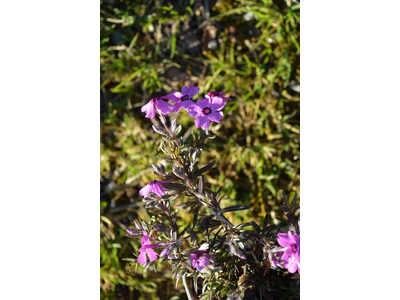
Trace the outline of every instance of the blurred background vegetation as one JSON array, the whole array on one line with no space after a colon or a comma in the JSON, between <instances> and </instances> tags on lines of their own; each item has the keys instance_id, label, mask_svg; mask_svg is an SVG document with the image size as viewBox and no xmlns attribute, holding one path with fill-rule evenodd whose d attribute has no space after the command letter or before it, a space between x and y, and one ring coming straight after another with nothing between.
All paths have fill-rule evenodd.
<instances>
[{"instance_id":1,"label":"blurred background vegetation","mask_svg":"<svg viewBox=\"0 0 400 300\"><path fill-rule=\"evenodd\" d=\"M167 265L158 267L160 272L143 274L141 266L134 272L125 258L133 258L141 241L125 238L125 229L132 226L134 218L150 219L138 194L139 189L155 177L151 172L151 163L162 162L157 159L158 138L151 128L158 120L145 119L139 108L152 98L192 84L200 87L200 97L210 91L227 91L226 95L234 99L224 107L224 118L220 125L215 126L217 137L209 147L210 153L203 152L202 161L217 160L217 167L207 173L207 182L213 190L221 186L226 194L225 206L243 204L252 207L248 212L229 216L234 224L254 219L258 223L268 211L276 224L281 216L282 191L299 191L300 67L300 21L300 4L293 0L231 1L201 0L152 1L148 0L101 0L100 16L101 42L100 64L101 88L101 161L100 173L101 197L100 243L101 257L101 299L186 299L181 281L176 289ZM194 121L182 110L178 120L188 132L194 128Z\"/></svg>"}]
</instances>

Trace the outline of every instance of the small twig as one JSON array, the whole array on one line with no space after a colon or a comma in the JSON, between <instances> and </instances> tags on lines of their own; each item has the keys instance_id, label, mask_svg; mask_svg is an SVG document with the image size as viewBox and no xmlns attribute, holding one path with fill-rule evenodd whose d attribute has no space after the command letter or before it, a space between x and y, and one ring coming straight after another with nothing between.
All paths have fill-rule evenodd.
<instances>
[{"instance_id":1,"label":"small twig","mask_svg":"<svg viewBox=\"0 0 400 300\"><path fill-rule=\"evenodd\" d=\"M188 280L185 274L184 276L183 274L182 279L185 289L186 293L188 297L188 300L198 300L198 299L197 295L196 295L191 287L190 288L188 284Z\"/></svg>"},{"instance_id":2,"label":"small twig","mask_svg":"<svg viewBox=\"0 0 400 300\"><path fill-rule=\"evenodd\" d=\"M169 128L166 124L166 120L165 118L158 109L157 107L157 111L158 111L161 122L162 123L169 134L170 136L174 141L178 147L179 148L181 148L181 146L175 135L172 134Z\"/></svg>"}]
</instances>

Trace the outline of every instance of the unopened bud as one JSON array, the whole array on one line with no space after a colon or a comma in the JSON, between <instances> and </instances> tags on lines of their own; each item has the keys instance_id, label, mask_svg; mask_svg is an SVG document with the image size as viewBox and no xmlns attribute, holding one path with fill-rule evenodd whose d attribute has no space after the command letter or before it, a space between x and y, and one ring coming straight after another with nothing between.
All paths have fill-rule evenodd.
<instances>
[{"instance_id":1,"label":"unopened bud","mask_svg":"<svg viewBox=\"0 0 400 300\"><path fill-rule=\"evenodd\" d=\"M163 223L156 223L158 224L154 224L153 227L154 230L160 232L166 232L167 230L166 225Z\"/></svg>"},{"instance_id":2,"label":"unopened bud","mask_svg":"<svg viewBox=\"0 0 400 300\"><path fill-rule=\"evenodd\" d=\"M126 229L126 231L128 235L136 237L140 235L142 233L138 230L134 229Z\"/></svg>"}]
</instances>

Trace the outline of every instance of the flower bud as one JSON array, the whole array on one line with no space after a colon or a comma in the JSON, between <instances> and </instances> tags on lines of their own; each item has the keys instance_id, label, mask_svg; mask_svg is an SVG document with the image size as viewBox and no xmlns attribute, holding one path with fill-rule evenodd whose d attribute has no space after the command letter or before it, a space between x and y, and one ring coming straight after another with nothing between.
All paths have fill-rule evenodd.
<instances>
[{"instance_id":1,"label":"flower bud","mask_svg":"<svg viewBox=\"0 0 400 300\"><path fill-rule=\"evenodd\" d=\"M137 236L141 235L141 231L134 229L126 229L127 234L134 237L139 237Z\"/></svg>"},{"instance_id":2,"label":"flower bud","mask_svg":"<svg viewBox=\"0 0 400 300\"><path fill-rule=\"evenodd\" d=\"M166 225L163 223L158 223L156 224L155 224L152 226L155 231L160 232L166 232L167 230Z\"/></svg>"},{"instance_id":3,"label":"flower bud","mask_svg":"<svg viewBox=\"0 0 400 300\"><path fill-rule=\"evenodd\" d=\"M165 172L165 168L162 164L158 165L156 164L152 164L152 166L154 169L156 174L158 175L162 175L162 176L166 174Z\"/></svg>"}]
</instances>

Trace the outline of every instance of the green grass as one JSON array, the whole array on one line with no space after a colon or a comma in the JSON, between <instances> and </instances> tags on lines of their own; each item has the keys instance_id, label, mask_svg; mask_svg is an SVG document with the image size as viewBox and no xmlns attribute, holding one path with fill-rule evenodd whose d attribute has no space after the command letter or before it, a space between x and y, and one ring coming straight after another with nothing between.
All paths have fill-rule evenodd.
<instances>
[{"instance_id":1,"label":"green grass","mask_svg":"<svg viewBox=\"0 0 400 300\"><path fill-rule=\"evenodd\" d=\"M138 242L124 237L124 230L136 217L146 218L150 217L142 207L138 190L152 178L151 163L157 163L157 137L151 129L154 120L145 119L140 110L141 106L153 96L179 89L185 84L194 84L200 87L200 94L210 91L227 91L227 95L234 99L224 109L224 119L217 127L217 137L209 147L210 152L203 154L203 162L216 159L218 168L207 173L207 181L212 186L224 186L223 191L227 194L225 206L241 204L252 206L249 213L229 216L234 223L252 219L259 220L269 211L275 223L281 215L282 191L299 191L300 150L299 145L299 95L295 90L300 81L299 72L299 5L291 1L210 1L210 17L207 22L204 1L174 1L174 6L167 1L102 1L101 6L101 191L101 279L102 297L106 299L121 298L120 288L128 285L132 297L143 299L169 299L183 292L182 283L176 291L174 282L168 278L168 266L164 266L161 273L144 275L139 267L137 273L129 272L129 262L123 258L133 258L138 246ZM188 132L194 127L193 121L183 110L179 115L179 121ZM254 17L247 22L244 18L245 13L252 13ZM218 47L211 51L208 46L213 44L214 35Z\"/></svg>"}]
</instances>

